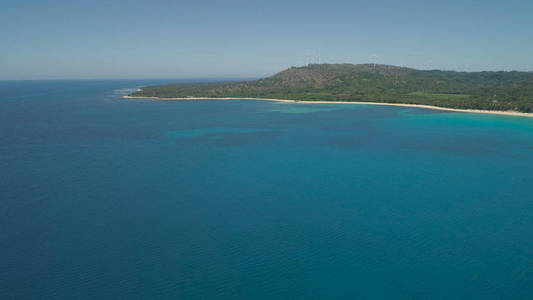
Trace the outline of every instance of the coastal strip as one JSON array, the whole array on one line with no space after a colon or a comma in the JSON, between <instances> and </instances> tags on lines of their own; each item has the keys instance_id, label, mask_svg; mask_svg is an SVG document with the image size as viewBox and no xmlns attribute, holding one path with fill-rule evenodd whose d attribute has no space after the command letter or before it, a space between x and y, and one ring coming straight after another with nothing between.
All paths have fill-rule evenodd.
<instances>
[{"instance_id":1,"label":"coastal strip","mask_svg":"<svg viewBox=\"0 0 533 300\"><path fill-rule=\"evenodd\" d=\"M527 113L512 111L497 111L485 110L463 109L448 108L429 105L415 104L388 103L384 102L372 102L350 101L330 101L316 100L318 101L300 100L274 99L270 98L254 98L248 97L244 98L232 97L215 98L203 97L193 97L171 98L157 97L139 96L141 97L133 96L123 96L123 98L136 99L146 99L166 101L180 101L195 100L199 101L206 100L259 100L280 102L289 103L321 104L346 104L369 105L394 106L420 108L445 111L467 113L489 114L510 116L527 117L533 117L533 113Z\"/></svg>"}]
</instances>

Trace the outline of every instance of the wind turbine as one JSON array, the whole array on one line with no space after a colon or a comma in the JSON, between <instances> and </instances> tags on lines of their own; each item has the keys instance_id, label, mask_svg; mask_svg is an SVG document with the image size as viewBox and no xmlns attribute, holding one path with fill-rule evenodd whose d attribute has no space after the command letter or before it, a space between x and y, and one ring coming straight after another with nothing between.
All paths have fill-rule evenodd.
<instances>
[{"instance_id":1,"label":"wind turbine","mask_svg":"<svg viewBox=\"0 0 533 300\"><path fill-rule=\"evenodd\" d=\"M374 54L371 56L373 63L374 70L376 67L378 56L377 54Z\"/></svg>"},{"instance_id":2,"label":"wind turbine","mask_svg":"<svg viewBox=\"0 0 533 300\"><path fill-rule=\"evenodd\" d=\"M427 63L426 68L427 70L431 70L431 66L433 65L433 61L432 60L428 60Z\"/></svg>"}]
</instances>

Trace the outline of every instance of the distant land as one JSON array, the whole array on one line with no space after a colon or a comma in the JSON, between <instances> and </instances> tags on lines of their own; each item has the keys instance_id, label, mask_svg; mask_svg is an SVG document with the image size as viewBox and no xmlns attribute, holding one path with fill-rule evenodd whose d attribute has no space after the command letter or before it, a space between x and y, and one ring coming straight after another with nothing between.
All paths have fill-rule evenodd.
<instances>
[{"instance_id":1,"label":"distant land","mask_svg":"<svg viewBox=\"0 0 533 300\"><path fill-rule=\"evenodd\" d=\"M143 87L127 97L134 97L173 100L181 99L240 98L280 99L300 101L337 102L355 102L400 105L416 105L461 110L474 110L481 111L533 113L533 72L463 72L432 70L422 70L386 65L364 64L311 64L303 67L292 67L267 78L251 81L196 83L183 83Z\"/></svg>"}]
</instances>

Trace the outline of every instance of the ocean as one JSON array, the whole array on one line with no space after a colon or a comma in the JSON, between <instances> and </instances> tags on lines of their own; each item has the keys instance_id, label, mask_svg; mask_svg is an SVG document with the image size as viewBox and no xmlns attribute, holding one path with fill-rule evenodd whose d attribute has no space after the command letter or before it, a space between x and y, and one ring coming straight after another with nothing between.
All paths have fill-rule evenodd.
<instances>
[{"instance_id":1,"label":"ocean","mask_svg":"<svg viewBox=\"0 0 533 300\"><path fill-rule=\"evenodd\" d=\"M170 80L90 80L82 81L0 81L0 299L352 299L401 298L533 299L533 118L447 112L416 108L363 105L282 103L252 100L205 101L157 101L121 98L137 88Z\"/></svg>"}]
</instances>

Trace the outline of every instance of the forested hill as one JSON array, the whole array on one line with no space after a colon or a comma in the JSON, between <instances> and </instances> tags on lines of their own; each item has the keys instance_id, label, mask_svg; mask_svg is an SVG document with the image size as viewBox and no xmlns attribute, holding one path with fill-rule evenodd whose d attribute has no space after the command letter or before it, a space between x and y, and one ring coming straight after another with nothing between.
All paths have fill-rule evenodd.
<instances>
[{"instance_id":1,"label":"forested hill","mask_svg":"<svg viewBox=\"0 0 533 300\"><path fill-rule=\"evenodd\" d=\"M363 64L358 65L348 64L312 64L304 67L293 67L267 78L253 81L239 82L231 82L172 84L161 86L150 86L130 95L137 97L159 97L163 98L202 97L271 98L301 100L361 101L415 104L424 104L451 108L533 112L533 72L461 72L433 70L429 71L385 65Z\"/></svg>"}]
</instances>

